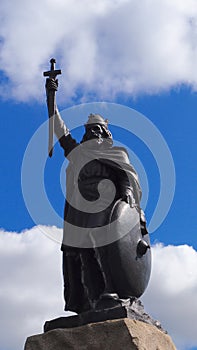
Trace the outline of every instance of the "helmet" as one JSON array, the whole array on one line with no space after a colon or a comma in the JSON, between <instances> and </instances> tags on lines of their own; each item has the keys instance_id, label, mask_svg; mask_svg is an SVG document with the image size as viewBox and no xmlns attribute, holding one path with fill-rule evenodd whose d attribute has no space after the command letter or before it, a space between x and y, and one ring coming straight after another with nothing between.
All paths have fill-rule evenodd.
<instances>
[{"instance_id":1,"label":"helmet","mask_svg":"<svg viewBox=\"0 0 197 350\"><path fill-rule=\"evenodd\" d=\"M92 124L98 124L102 125L106 127L108 127L108 121L106 118L104 121L104 119L101 115L97 114L93 114L91 113L88 118L88 120L85 125L87 127Z\"/></svg>"}]
</instances>

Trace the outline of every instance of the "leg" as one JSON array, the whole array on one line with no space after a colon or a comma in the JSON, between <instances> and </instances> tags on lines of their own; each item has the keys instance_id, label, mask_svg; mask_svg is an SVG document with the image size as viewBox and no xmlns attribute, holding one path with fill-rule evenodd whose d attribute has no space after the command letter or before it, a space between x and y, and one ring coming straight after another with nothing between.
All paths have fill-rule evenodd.
<instances>
[{"instance_id":1,"label":"leg","mask_svg":"<svg viewBox=\"0 0 197 350\"><path fill-rule=\"evenodd\" d=\"M66 248L63 252L63 268L64 288L65 310L73 311L79 313L90 307L88 301L87 296L86 298L84 287L82 283L81 263L80 256L80 250L77 248L66 247Z\"/></svg>"},{"instance_id":2,"label":"leg","mask_svg":"<svg viewBox=\"0 0 197 350\"><path fill-rule=\"evenodd\" d=\"M87 296L92 309L94 306L95 301L99 299L99 297L102 292L104 288L104 283L102 273L100 269L100 267L97 260L95 256L95 250L91 248L83 248L80 253L81 257L82 267L82 282L87 294Z\"/></svg>"}]
</instances>

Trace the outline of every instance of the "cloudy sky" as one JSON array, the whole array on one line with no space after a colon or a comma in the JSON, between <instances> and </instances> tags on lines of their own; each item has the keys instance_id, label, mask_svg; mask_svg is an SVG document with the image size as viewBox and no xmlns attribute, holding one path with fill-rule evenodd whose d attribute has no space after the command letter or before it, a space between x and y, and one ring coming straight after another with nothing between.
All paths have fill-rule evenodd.
<instances>
[{"instance_id":1,"label":"cloudy sky","mask_svg":"<svg viewBox=\"0 0 197 350\"><path fill-rule=\"evenodd\" d=\"M161 135L157 141L158 153L145 142L146 136L134 131L134 116L131 112L130 124L124 130L113 123L112 130L116 140L128 147L139 172L147 202L144 206L149 224L153 216L163 184L162 179L168 179L164 203L168 202L170 208L164 219L151 235L153 258L152 276L147 290L143 297L145 308L152 316L160 320L164 328L168 330L179 350L197 350L196 320L197 308L196 198L197 188L195 178L197 167L196 160L197 60L197 4L195 0L109 0L101 0L97 3L89 0L75 0L9 1L2 0L0 6L0 55L1 151L0 185L1 189L0 226L0 267L1 282L0 289L1 321L0 334L0 350L21 350L27 336L42 332L42 326L45 320L63 315L63 307L60 246L54 240L60 241L62 225L51 219L50 212L40 207L40 215L35 219L32 213L32 207L39 207L38 200L40 191L32 185L40 171L38 159L44 151L47 155L47 137L35 144L42 125L44 129L47 118L45 98L43 71L48 70L50 57L56 57L57 67L62 69L57 100L60 111L83 103L104 102L117 104L137 111L148 119ZM43 181L49 201L61 218L64 201L60 181L64 159L61 151L56 144L54 158L45 160ZM164 139L168 147L175 167L176 179L175 193L170 193L173 178L168 157L163 156L161 145ZM24 158L30 160L31 167L28 179L20 175L24 168ZM28 199L23 197L26 183L31 189L31 208L27 206ZM122 113L119 119L124 127L127 116ZM81 136L82 128L73 131L76 138ZM142 130L146 120L138 118ZM146 129L148 137L155 129ZM46 236L46 232L52 234L53 240ZM158 160L166 166L165 172ZM170 195L174 201L170 207Z\"/></svg>"}]
</instances>

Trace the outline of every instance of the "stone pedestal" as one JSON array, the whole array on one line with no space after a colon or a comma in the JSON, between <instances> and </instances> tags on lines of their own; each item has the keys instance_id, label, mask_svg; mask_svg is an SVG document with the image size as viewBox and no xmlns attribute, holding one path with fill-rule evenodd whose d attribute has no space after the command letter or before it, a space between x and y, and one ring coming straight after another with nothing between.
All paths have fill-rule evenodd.
<instances>
[{"instance_id":1,"label":"stone pedestal","mask_svg":"<svg viewBox=\"0 0 197 350\"><path fill-rule=\"evenodd\" d=\"M176 350L176 349L170 337L153 325L143 322L126 318L111 320L88 324L84 326L72 328L58 328L42 334L32 336L26 339L25 350L84 350L123 350Z\"/></svg>"}]
</instances>

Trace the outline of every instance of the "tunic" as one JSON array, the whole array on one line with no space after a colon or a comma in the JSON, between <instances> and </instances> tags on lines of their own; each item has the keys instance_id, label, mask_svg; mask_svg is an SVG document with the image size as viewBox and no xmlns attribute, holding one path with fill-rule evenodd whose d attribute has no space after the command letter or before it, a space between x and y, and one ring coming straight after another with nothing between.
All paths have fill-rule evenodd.
<instances>
[{"instance_id":1,"label":"tunic","mask_svg":"<svg viewBox=\"0 0 197 350\"><path fill-rule=\"evenodd\" d=\"M63 258L64 292L65 304L65 310L74 311L78 313L91 309L103 293L113 293L120 294L120 290L113 281L111 269L108 261L110 253L116 244L110 241L105 241L105 235L107 231L103 230L114 218L112 219L115 206L119 203L123 201L130 204L138 213L138 222L140 222L140 208L141 190L136 171L130 163L126 149L119 147L113 147L104 142L100 146L95 140L79 144L65 127L61 118L58 114L55 123L55 131L65 155L69 161L66 173L66 198L64 214L64 232L62 246ZM124 293L124 287L123 292L119 297L132 297L130 291ZM95 229L99 229L101 233L94 235Z\"/></svg>"}]
</instances>

